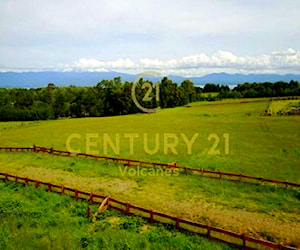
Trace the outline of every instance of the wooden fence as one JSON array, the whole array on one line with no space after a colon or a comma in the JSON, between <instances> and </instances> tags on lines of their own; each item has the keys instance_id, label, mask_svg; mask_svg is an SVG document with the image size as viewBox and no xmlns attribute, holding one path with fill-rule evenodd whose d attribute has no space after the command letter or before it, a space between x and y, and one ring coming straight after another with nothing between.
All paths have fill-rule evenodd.
<instances>
[{"instance_id":1,"label":"wooden fence","mask_svg":"<svg viewBox=\"0 0 300 250\"><path fill-rule=\"evenodd\" d=\"M108 201L108 208L115 210L129 216L138 216L143 218L152 223L159 223L165 225L171 225L179 231L195 233L196 234L230 244L241 249L274 249L295 250L295 248L251 237L244 234L240 234L220 228L187 220L162 213L143 208L124 202L115 199L110 197ZM101 204L103 200L108 197L103 195L90 192L81 191L77 189L31 179L25 177L21 177L5 173L0 173L0 179L7 181L12 181L28 185L32 184L36 187L43 187L49 192L53 192L70 195L77 200L79 199L87 201L90 204L87 208L87 217L91 217L91 204Z\"/></svg>"},{"instance_id":2,"label":"wooden fence","mask_svg":"<svg viewBox=\"0 0 300 250\"><path fill-rule=\"evenodd\" d=\"M146 161L123 158L114 157L102 156L80 153L73 153L66 151L56 150L52 148L33 146L32 148L24 147L0 147L0 151L13 152L25 152L46 153L54 155L70 157L81 157L95 159L106 160L110 160L114 162L123 164L129 167L135 167L137 166L146 168L153 167L159 167L165 169L169 169L173 170L176 169L183 172L189 172L196 173L204 177L215 178L215 179L232 181L236 182L263 183L270 183L278 185L282 185L288 187L300 187L300 184L296 183L290 182L267 178L259 177L252 176L239 173L232 173L220 171L209 170L201 168L195 168L180 166L176 164L170 164L154 162L150 162Z\"/></svg>"}]
</instances>

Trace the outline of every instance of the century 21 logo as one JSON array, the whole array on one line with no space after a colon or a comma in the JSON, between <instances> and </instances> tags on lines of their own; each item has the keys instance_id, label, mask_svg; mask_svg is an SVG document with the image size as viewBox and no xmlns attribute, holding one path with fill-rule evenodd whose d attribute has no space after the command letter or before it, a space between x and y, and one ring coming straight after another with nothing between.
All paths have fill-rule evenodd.
<instances>
[{"instance_id":1,"label":"century 21 logo","mask_svg":"<svg viewBox=\"0 0 300 250\"><path fill-rule=\"evenodd\" d=\"M136 106L142 111L146 113L151 113L155 112L161 108L159 106L155 108L146 108L141 105L138 101L136 97L136 87L139 80L145 76L160 76L159 72L147 71L138 75L134 81L132 85L131 94L133 100ZM141 89L148 89L145 95L141 101L148 102L152 100L152 96L151 98L150 95L152 92L152 85L148 82L144 82L141 87L143 88ZM154 86L155 90L155 97L157 102L159 102L159 84L155 84Z\"/></svg>"}]
</instances>

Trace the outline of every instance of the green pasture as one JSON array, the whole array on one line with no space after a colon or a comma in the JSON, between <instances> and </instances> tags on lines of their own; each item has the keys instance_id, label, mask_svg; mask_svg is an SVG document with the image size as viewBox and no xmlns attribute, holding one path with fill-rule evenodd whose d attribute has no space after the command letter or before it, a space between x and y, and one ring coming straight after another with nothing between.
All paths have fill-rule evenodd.
<instances>
[{"instance_id":1,"label":"green pasture","mask_svg":"<svg viewBox=\"0 0 300 250\"><path fill-rule=\"evenodd\" d=\"M242 173L260 177L272 178L300 183L300 116L262 116L270 105L277 105L273 100L257 99L228 100L194 103L186 107L161 110L153 114L138 114L122 116L95 118L67 119L32 122L0 122L0 146L43 146L63 150L79 151L83 153L88 153L179 164L185 166ZM0 152L0 171L79 188L83 190L96 192L144 207L239 232L273 241L299 246L300 225L299 216L299 190L266 184L246 184L210 179L189 173L167 174L163 171L150 174L150 169L144 177L136 168L132 169L110 162L52 156L45 154L23 153L8 153Z\"/></svg>"},{"instance_id":2,"label":"green pasture","mask_svg":"<svg viewBox=\"0 0 300 250\"><path fill-rule=\"evenodd\" d=\"M300 159L300 116L266 117L260 115L269 107L269 99L253 100L231 100L209 103L197 103L192 106L161 110L154 114L139 114L123 116L96 118L68 119L32 122L10 122L0 123L0 146L30 146L34 144L64 150L68 149L85 153L90 153L156 161L161 162L176 162L180 165L211 169L244 173L262 177L268 177L297 182L300 181L299 165ZM68 148L66 144L69 137L70 141ZM186 140L191 144L189 148ZM148 150L152 150L151 155Z\"/></svg>"},{"instance_id":3,"label":"green pasture","mask_svg":"<svg viewBox=\"0 0 300 250\"><path fill-rule=\"evenodd\" d=\"M5 183L0 181L0 248L4 250L9 249L123 249L156 249L160 248L177 249L233 249L227 245L212 241L195 235L183 234L173 230L167 229L158 225L148 225L143 219L124 216L109 210L98 216L95 222L86 218L87 202L77 201L69 197L46 192L46 191L32 187L28 187L24 188L21 184ZM97 211L97 207L93 206L93 212Z\"/></svg>"}]
</instances>

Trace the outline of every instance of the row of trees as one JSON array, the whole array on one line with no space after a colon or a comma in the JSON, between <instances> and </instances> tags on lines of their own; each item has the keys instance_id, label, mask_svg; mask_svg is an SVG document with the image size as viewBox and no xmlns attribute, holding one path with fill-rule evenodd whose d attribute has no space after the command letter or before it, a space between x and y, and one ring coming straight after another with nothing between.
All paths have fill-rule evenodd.
<instances>
[{"instance_id":1,"label":"row of trees","mask_svg":"<svg viewBox=\"0 0 300 250\"><path fill-rule=\"evenodd\" d=\"M236 97L240 98L241 97L245 98L264 97L299 96L300 94L300 87L298 82L293 80L288 83L283 81L279 81L274 83L269 82L259 83L250 83L238 84L233 90L228 92L224 92L220 91L219 99L220 98L229 98Z\"/></svg>"},{"instance_id":2,"label":"row of trees","mask_svg":"<svg viewBox=\"0 0 300 250\"><path fill-rule=\"evenodd\" d=\"M77 87L73 86L65 87L56 87L53 83L44 88L30 89L0 89L0 121L14 121L37 120L56 119L62 117L93 117L119 115L141 112L134 103L132 99L132 82L122 82L120 77L117 77L112 80L103 80L93 87ZM159 82L159 91L154 86L152 82L141 79L137 84L135 94L138 101L143 107L153 108L159 106L162 108L169 108L186 105L191 102L227 98L260 97L289 96L300 95L300 90L299 83L295 81L270 83L249 83L239 84L232 90L227 86L211 84L207 84L202 88L194 86L192 82L188 80L184 80L179 86L166 77ZM204 93L217 92L220 94L212 96L205 94Z\"/></svg>"},{"instance_id":3,"label":"row of trees","mask_svg":"<svg viewBox=\"0 0 300 250\"><path fill-rule=\"evenodd\" d=\"M120 77L117 77L112 80L103 80L93 87L77 87L73 86L65 87L57 87L53 84L48 84L47 88L27 89L0 89L0 121L15 121L55 119L62 117L93 117L119 115L141 112L134 103L132 99L132 82L127 82L123 83ZM163 78L159 85L159 102L156 98L155 89L151 92L152 82L141 79L137 84L135 94L138 101L143 107L153 108L158 106L165 108L180 106L187 104L190 102L200 100L200 88L193 86L193 83L188 80L184 81L179 87L169 79ZM150 101L144 102L143 99L148 92L150 93L148 98ZM145 88L144 83L148 83Z\"/></svg>"}]
</instances>

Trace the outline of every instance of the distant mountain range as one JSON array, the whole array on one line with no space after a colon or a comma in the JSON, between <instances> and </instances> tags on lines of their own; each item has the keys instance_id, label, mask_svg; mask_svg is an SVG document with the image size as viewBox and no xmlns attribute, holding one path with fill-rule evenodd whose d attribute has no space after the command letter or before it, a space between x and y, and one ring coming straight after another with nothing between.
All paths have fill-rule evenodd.
<instances>
[{"instance_id":1,"label":"distant mountain range","mask_svg":"<svg viewBox=\"0 0 300 250\"><path fill-rule=\"evenodd\" d=\"M57 86L67 86L71 85L80 86L93 86L104 79L108 80L118 76L122 77L122 81L134 81L136 75L117 72L62 72L45 71L41 72L24 72L20 73L14 72L4 72L0 73L0 88L31 88L44 87L48 85L48 83L53 83ZM300 74L287 74L283 75L277 74L239 74L217 73L213 73L198 77L186 77L170 75L168 78L175 82L180 83L185 79L189 79L196 85L204 85L207 83L212 83L233 86L239 83L251 82L269 82L284 81L288 82L292 80L300 81ZM147 79L154 81L158 81L162 78L154 77L147 77Z\"/></svg>"}]
</instances>

